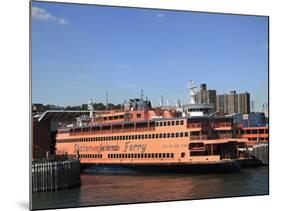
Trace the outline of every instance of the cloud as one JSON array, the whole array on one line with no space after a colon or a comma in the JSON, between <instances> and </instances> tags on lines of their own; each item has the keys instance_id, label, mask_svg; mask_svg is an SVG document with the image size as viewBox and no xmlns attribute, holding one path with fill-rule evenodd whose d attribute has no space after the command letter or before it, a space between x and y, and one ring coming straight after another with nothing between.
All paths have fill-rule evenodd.
<instances>
[{"instance_id":1,"label":"cloud","mask_svg":"<svg viewBox=\"0 0 281 211\"><path fill-rule=\"evenodd\" d=\"M160 13L159 13L155 16L160 19L160 18L164 18L166 16L164 14Z\"/></svg>"},{"instance_id":2,"label":"cloud","mask_svg":"<svg viewBox=\"0 0 281 211\"><path fill-rule=\"evenodd\" d=\"M34 20L47 21L45 22L49 21L53 21L61 25L64 25L68 23L68 22L65 18L59 17L57 17L50 13L46 10L42 8L35 6L33 6L32 9L32 17Z\"/></svg>"}]
</instances>

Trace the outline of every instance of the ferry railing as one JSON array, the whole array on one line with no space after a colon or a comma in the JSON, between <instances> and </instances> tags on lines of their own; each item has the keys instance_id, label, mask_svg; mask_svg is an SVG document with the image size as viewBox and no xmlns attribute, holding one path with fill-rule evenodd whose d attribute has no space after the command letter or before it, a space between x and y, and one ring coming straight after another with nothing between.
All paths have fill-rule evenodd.
<instances>
[{"instance_id":1,"label":"ferry railing","mask_svg":"<svg viewBox=\"0 0 281 211\"><path fill-rule=\"evenodd\" d=\"M192 141L197 140L207 140L207 135L199 135L197 136L190 136L190 140Z\"/></svg>"},{"instance_id":2,"label":"ferry railing","mask_svg":"<svg viewBox=\"0 0 281 211\"><path fill-rule=\"evenodd\" d=\"M223 122L225 123L214 123L213 126L215 128L219 128L232 127L232 124L228 122Z\"/></svg>"},{"instance_id":3,"label":"ferry railing","mask_svg":"<svg viewBox=\"0 0 281 211\"><path fill-rule=\"evenodd\" d=\"M96 131L80 132L74 132L70 133L70 136L85 135L102 134L110 134L115 133L132 132L139 132L150 131L154 131L155 129L155 127L150 127L148 128L131 128L116 130L106 130Z\"/></svg>"},{"instance_id":4,"label":"ferry railing","mask_svg":"<svg viewBox=\"0 0 281 211\"><path fill-rule=\"evenodd\" d=\"M202 123L188 123L187 126L187 128L202 128Z\"/></svg>"},{"instance_id":5,"label":"ferry railing","mask_svg":"<svg viewBox=\"0 0 281 211\"><path fill-rule=\"evenodd\" d=\"M222 139L233 138L233 135L231 134L219 134L219 139Z\"/></svg>"}]
</instances>

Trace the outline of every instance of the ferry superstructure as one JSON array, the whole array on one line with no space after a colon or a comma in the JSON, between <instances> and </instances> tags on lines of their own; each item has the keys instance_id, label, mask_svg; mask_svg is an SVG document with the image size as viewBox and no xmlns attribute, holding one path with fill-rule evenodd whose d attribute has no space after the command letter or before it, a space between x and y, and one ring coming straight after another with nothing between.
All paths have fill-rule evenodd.
<instances>
[{"instance_id":1,"label":"ferry superstructure","mask_svg":"<svg viewBox=\"0 0 281 211\"><path fill-rule=\"evenodd\" d=\"M58 151L62 151L73 157L78 156L83 166L89 167L95 170L102 169L120 169L142 171L181 172L200 171L239 171L239 167L234 160L243 159L247 157L245 150L248 140L245 138L240 138L235 132L235 125L231 117L227 117L211 115L208 111L209 107L206 105L195 105L189 106L190 111L187 111L183 116L183 112L172 108L152 108L147 100L140 99L135 99L128 105L124 105L124 109L119 111L107 111L93 114L93 108L90 103L90 113L89 117L82 117L78 119L77 125L66 128L59 129L56 138L56 147ZM196 115L192 115L195 111Z\"/></svg>"}]
</instances>

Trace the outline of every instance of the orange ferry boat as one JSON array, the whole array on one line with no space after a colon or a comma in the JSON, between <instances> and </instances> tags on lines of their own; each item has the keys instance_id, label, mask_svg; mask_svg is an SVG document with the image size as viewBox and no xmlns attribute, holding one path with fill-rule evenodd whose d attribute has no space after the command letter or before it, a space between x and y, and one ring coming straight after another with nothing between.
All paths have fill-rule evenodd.
<instances>
[{"instance_id":1,"label":"orange ferry boat","mask_svg":"<svg viewBox=\"0 0 281 211\"><path fill-rule=\"evenodd\" d=\"M117 172L130 171L153 172L238 172L241 166L235 161L249 158L246 151L248 139L239 137L239 134L233 133L235 126L231 117L209 115L211 106L203 104L191 104L186 111L173 108L152 108L149 101L141 99L135 99L125 104L123 110L117 111L116 110L93 113L93 103L90 103L90 113L89 117L81 117L77 119L77 125L59 129L56 138L56 150L65 152L70 156L75 157L79 156L83 168L85 172L90 171L94 172L105 171Z\"/></svg>"}]
</instances>

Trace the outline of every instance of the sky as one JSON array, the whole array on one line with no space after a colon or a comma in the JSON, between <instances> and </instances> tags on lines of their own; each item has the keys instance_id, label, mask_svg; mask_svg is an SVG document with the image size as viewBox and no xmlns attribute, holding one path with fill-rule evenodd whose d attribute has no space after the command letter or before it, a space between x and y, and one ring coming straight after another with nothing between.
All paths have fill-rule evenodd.
<instances>
[{"instance_id":1,"label":"sky","mask_svg":"<svg viewBox=\"0 0 281 211\"><path fill-rule=\"evenodd\" d=\"M32 102L64 106L71 105L80 105L88 102L91 97L96 102L106 103L106 89L108 93L108 102L118 104L127 99L140 97L142 89L154 106L158 106L162 94L165 103L174 104L177 99L185 104L189 101L188 80L194 80L199 90L200 83L206 83L208 89L216 89L218 94L228 93L232 90L239 92L249 92L255 104L255 110L260 110L263 103L268 102L268 18L260 16L248 16L160 10L112 7L72 4L37 2L32 2Z\"/></svg>"}]
</instances>

